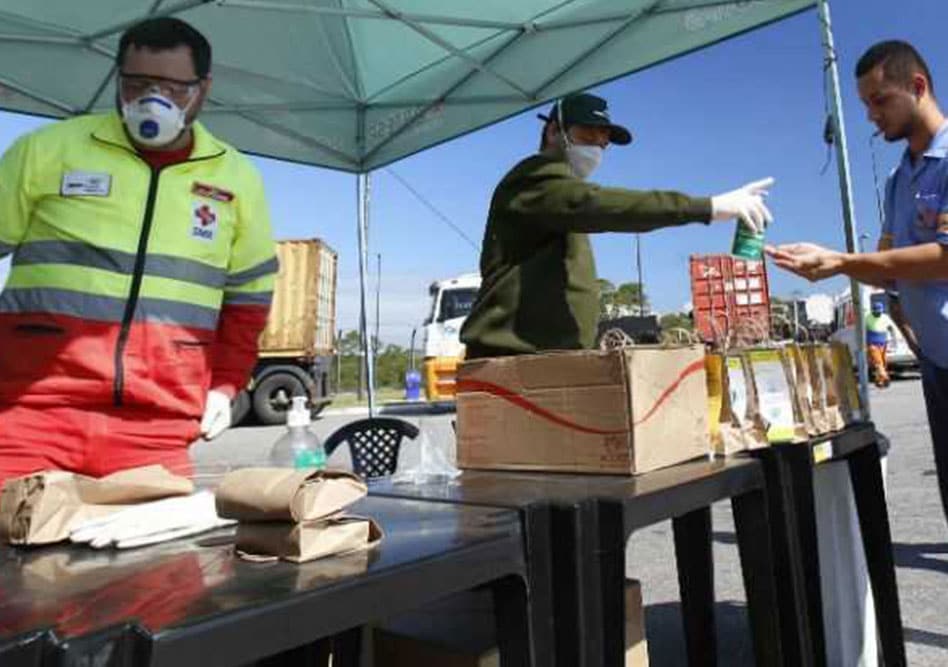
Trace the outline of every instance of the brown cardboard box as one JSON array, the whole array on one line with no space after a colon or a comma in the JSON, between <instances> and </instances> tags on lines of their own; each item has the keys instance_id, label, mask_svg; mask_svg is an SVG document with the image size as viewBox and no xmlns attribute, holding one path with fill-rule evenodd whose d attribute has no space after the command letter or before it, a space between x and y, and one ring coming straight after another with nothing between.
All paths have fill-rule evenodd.
<instances>
[{"instance_id":1,"label":"brown cardboard box","mask_svg":"<svg viewBox=\"0 0 948 667\"><path fill-rule=\"evenodd\" d=\"M497 649L491 596L486 590L455 595L432 604L424 609L409 612L373 631L373 667L498 667L500 663ZM625 667L649 667L640 582L634 580L626 580L626 646Z\"/></svg>"},{"instance_id":2,"label":"brown cardboard box","mask_svg":"<svg viewBox=\"0 0 948 667\"><path fill-rule=\"evenodd\" d=\"M489 591L479 590L454 595L413 611L402 614L373 630L373 667L500 667L493 613L493 602Z\"/></svg>"},{"instance_id":3,"label":"brown cardboard box","mask_svg":"<svg viewBox=\"0 0 948 667\"><path fill-rule=\"evenodd\" d=\"M458 466L471 469L509 469L618 474L637 474L708 454L708 418L704 352L700 346L672 347L647 346L607 351L579 351L482 359L463 363L458 374Z\"/></svg>"},{"instance_id":4,"label":"brown cardboard box","mask_svg":"<svg viewBox=\"0 0 948 667\"><path fill-rule=\"evenodd\" d=\"M649 667L649 659L645 632L644 609L641 590L641 585L638 580L628 579L625 587L626 601L626 629L625 638L626 644L625 667Z\"/></svg>"}]
</instances>

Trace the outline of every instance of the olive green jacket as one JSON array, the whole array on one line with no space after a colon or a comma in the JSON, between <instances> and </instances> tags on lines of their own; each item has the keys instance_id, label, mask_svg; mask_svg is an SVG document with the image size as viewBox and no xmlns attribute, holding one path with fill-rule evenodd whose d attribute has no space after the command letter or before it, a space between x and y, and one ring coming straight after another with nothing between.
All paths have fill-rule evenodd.
<instances>
[{"instance_id":1,"label":"olive green jacket","mask_svg":"<svg viewBox=\"0 0 948 667\"><path fill-rule=\"evenodd\" d=\"M710 199L663 191L639 191L599 186L574 177L566 162L544 155L534 155L518 163L501 181L493 194L480 260L482 283L478 296L460 334L467 347L467 358L528 353L546 350L585 349L594 346L599 314L599 292L594 259L587 233L606 232L640 232L692 222L709 222L711 215Z\"/></svg>"}]
</instances>

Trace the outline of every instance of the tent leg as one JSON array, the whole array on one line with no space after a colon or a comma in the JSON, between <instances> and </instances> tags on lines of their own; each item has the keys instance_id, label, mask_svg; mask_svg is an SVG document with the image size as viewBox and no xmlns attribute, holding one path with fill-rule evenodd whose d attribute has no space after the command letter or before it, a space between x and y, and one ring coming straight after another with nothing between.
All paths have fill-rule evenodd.
<instances>
[{"instance_id":1,"label":"tent leg","mask_svg":"<svg viewBox=\"0 0 948 667\"><path fill-rule=\"evenodd\" d=\"M365 360L369 418L375 417L374 351L374 344L368 333L368 322L366 314L367 265L368 255L367 241L368 231L369 199L370 177L368 173L362 173L357 176L357 208L358 230L359 273L360 281L360 318L362 353Z\"/></svg>"},{"instance_id":2,"label":"tent leg","mask_svg":"<svg viewBox=\"0 0 948 667\"><path fill-rule=\"evenodd\" d=\"M852 184L838 69L828 0L819 0L819 12L826 63L825 68L827 92L831 105L839 179L842 202L847 251L853 253L860 251L857 244L858 235L853 203ZM868 419L870 415L864 317L862 288L858 281L851 280L851 293L855 319L855 328L860 397L864 407L864 417Z\"/></svg>"}]
</instances>

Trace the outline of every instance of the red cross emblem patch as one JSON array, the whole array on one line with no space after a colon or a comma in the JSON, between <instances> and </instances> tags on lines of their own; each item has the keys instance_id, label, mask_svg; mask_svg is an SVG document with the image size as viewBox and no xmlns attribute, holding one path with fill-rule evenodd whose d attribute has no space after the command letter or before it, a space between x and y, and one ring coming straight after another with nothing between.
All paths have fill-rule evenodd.
<instances>
[{"instance_id":1,"label":"red cross emblem patch","mask_svg":"<svg viewBox=\"0 0 948 667\"><path fill-rule=\"evenodd\" d=\"M192 219L191 234L192 238L207 241L213 241L215 237L217 228L217 214L214 208L211 204L204 202L194 202L192 208Z\"/></svg>"}]
</instances>

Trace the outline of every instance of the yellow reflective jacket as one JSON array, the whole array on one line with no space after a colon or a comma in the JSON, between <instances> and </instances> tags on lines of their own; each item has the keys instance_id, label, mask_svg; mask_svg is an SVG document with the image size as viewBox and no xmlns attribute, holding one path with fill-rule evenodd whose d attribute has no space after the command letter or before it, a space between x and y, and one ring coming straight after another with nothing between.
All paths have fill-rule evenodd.
<instances>
[{"instance_id":1,"label":"yellow reflective jacket","mask_svg":"<svg viewBox=\"0 0 948 667\"><path fill-rule=\"evenodd\" d=\"M233 392L244 384L256 358L256 340L269 308L277 264L261 179L249 160L195 122L193 152L188 160L155 169L142 159L128 139L118 114L84 116L49 125L18 139L0 161L0 257L12 253L11 272L0 298L0 405L12 403L136 406L174 415L199 416L208 387Z\"/></svg>"}]
</instances>

